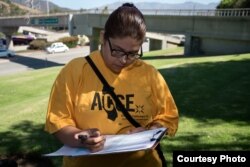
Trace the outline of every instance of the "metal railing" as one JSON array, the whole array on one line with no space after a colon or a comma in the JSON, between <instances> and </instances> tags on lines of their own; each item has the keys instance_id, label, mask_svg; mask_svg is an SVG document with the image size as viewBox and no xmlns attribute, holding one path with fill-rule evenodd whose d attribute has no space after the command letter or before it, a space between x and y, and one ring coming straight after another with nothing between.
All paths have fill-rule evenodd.
<instances>
[{"instance_id":1,"label":"metal railing","mask_svg":"<svg viewBox=\"0 0 250 167\"><path fill-rule=\"evenodd\" d=\"M20 16L22 15L14 16L1 16L0 14L0 19L13 18L23 18L38 17L48 17L52 16L50 17L57 16L67 16L69 14L74 14L70 12L64 12L62 13L58 13L44 14L38 14L40 13L32 14L27 14Z\"/></svg>"},{"instance_id":2,"label":"metal railing","mask_svg":"<svg viewBox=\"0 0 250 167\"><path fill-rule=\"evenodd\" d=\"M161 10L141 9L141 12L145 15L161 15L180 16L214 16L233 17L237 17L250 16L250 8L244 8L240 9L226 9L208 10L202 9L198 10L186 9L165 9ZM81 11L65 12L60 13L40 14L30 14L22 16L1 16L0 14L0 19L3 18L13 18L34 17L59 16L71 14L107 14L107 15L114 11L114 9L105 10L103 9L90 9L88 10Z\"/></svg>"},{"instance_id":3,"label":"metal railing","mask_svg":"<svg viewBox=\"0 0 250 167\"><path fill-rule=\"evenodd\" d=\"M141 12L145 15L162 15L181 16L230 16L234 17L243 16L250 16L250 8L245 8L243 9L221 9L213 10L207 9L209 10L203 9L198 10L186 9L162 9L156 10L146 9L142 9ZM87 13L102 14L108 14L112 12L114 10L106 10L92 9L86 11Z\"/></svg>"}]
</instances>

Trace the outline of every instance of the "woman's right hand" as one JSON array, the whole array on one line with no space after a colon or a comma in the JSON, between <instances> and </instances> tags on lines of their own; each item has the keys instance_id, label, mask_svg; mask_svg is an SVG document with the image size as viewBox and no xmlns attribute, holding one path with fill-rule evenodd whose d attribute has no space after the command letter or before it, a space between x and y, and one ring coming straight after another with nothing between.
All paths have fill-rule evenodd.
<instances>
[{"instance_id":1,"label":"woman's right hand","mask_svg":"<svg viewBox=\"0 0 250 167\"><path fill-rule=\"evenodd\" d=\"M98 129L94 128L90 129L84 130L80 132L79 132L74 135L74 138L79 141L80 145L81 146L87 148L92 152L96 152L102 150L104 146L105 140L106 140L104 135L101 135L100 131Z\"/></svg>"}]
</instances>

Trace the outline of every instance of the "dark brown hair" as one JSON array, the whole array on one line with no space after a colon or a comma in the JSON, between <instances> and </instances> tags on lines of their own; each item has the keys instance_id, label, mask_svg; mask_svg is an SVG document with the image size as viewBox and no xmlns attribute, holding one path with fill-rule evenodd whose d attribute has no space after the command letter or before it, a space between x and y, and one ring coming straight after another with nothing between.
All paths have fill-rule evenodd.
<instances>
[{"instance_id":1,"label":"dark brown hair","mask_svg":"<svg viewBox=\"0 0 250 167\"><path fill-rule=\"evenodd\" d=\"M104 39L107 39L108 37L115 38L121 38L129 36L130 37L139 41L143 41L145 36L146 30L146 26L144 18L142 14L133 4L129 3L125 3L114 11L112 12L107 21L105 25L105 30Z\"/></svg>"}]
</instances>

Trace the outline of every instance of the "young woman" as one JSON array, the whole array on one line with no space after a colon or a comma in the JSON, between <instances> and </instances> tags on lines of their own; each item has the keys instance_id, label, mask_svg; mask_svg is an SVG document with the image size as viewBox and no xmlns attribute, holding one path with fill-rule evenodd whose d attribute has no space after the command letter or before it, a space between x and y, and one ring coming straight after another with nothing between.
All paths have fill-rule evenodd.
<instances>
[{"instance_id":1,"label":"young woman","mask_svg":"<svg viewBox=\"0 0 250 167\"><path fill-rule=\"evenodd\" d=\"M178 125L178 111L172 96L164 79L158 71L152 66L139 59L142 55L142 44L144 40L146 31L146 26L144 18L141 12L132 4L126 3L114 11L109 17L101 34L101 50L95 51L90 54L90 57L109 84L113 87L115 92L123 104L126 109L135 120L140 123L141 127L135 128L123 115L110 95L105 92L103 85L85 58L77 58L68 63L62 70L58 76L53 86L49 102L46 124L46 130L50 133L55 135L62 143L72 147L82 147L87 148L94 152L102 150L105 143L105 135L110 134L134 133L153 128L164 127L168 129L167 134L172 136L176 133ZM158 167L162 166L160 158L154 149L149 151L144 151L94 156L72 157L64 157L63 164L64 167L96 167L100 166L119 167ZM80 136L86 135L86 139L79 140Z\"/></svg>"}]
</instances>

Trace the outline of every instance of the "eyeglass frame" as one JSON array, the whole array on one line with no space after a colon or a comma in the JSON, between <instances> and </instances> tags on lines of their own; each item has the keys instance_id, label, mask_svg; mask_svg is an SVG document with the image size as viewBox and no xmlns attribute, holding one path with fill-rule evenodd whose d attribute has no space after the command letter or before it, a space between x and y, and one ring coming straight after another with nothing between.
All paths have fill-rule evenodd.
<instances>
[{"instance_id":1,"label":"eyeglass frame","mask_svg":"<svg viewBox=\"0 0 250 167\"><path fill-rule=\"evenodd\" d=\"M138 59L143 56L143 50L141 45L140 52L141 52L140 54L138 53L125 52L125 51L112 48L112 45L109 38L107 38L107 39L109 46L111 54L112 57L119 58L123 58L121 57L126 56L127 61L128 60L132 60L130 61ZM123 55L114 56L118 54L113 54L113 52L118 52L122 54ZM133 56L130 56L131 55Z\"/></svg>"}]
</instances>

